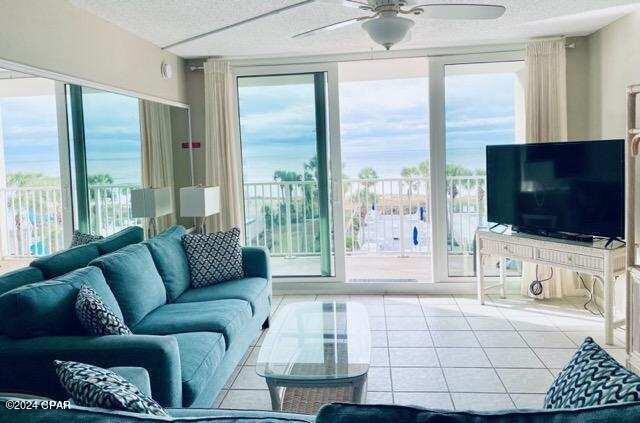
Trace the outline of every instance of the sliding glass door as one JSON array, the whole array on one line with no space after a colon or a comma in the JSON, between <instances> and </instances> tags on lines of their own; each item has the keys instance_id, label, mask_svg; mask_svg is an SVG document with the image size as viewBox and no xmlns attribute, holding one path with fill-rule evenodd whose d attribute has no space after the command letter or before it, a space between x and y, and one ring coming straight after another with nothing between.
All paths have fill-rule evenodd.
<instances>
[{"instance_id":1,"label":"sliding glass door","mask_svg":"<svg viewBox=\"0 0 640 423\"><path fill-rule=\"evenodd\" d=\"M441 142L433 145L432 154L434 166L438 168L432 178L434 186L433 200L439 225L434 225L434 266L437 281L456 281L473 280L476 274L475 246L475 232L479 228L488 226L486 211L486 145L524 143L524 97L523 90L524 64L521 59L521 52L487 54L443 57L431 60L432 94L431 103L433 107L431 136ZM484 275L498 275L497 260L486 260ZM507 262L507 275L519 275L521 271L519 262Z\"/></svg>"},{"instance_id":2,"label":"sliding glass door","mask_svg":"<svg viewBox=\"0 0 640 423\"><path fill-rule=\"evenodd\" d=\"M327 74L323 71L286 74L246 75L237 78L244 194L245 244L267 247L272 255L273 276L333 277L336 273L334 262L333 217L330 202L331 196L328 119Z\"/></svg>"}]
</instances>

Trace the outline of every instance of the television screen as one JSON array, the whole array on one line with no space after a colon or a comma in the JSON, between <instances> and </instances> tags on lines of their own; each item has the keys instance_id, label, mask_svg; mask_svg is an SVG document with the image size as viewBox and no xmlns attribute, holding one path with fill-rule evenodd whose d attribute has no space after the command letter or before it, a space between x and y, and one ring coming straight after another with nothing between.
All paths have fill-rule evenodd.
<instances>
[{"instance_id":1,"label":"television screen","mask_svg":"<svg viewBox=\"0 0 640 423\"><path fill-rule=\"evenodd\" d=\"M620 238L624 237L624 140L607 140L603 141L561 142L515 145L487 146L486 152L487 164L487 215L489 222L512 225L516 229L541 233L556 232Z\"/></svg>"}]
</instances>

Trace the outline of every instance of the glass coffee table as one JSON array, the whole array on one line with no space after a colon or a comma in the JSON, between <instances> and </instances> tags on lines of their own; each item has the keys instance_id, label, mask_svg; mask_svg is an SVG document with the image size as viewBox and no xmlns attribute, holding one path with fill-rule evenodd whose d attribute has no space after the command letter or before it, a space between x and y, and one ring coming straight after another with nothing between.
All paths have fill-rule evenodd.
<instances>
[{"instance_id":1,"label":"glass coffee table","mask_svg":"<svg viewBox=\"0 0 640 423\"><path fill-rule=\"evenodd\" d=\"M262 344L256 366L257 373L266 379L270 394L273 411L293 411L314 413L323 404L335 401L361 403L365 400L367 375L370 364L370 332L367 311L363 305L355 302L304 302L288 304L277 313Z\"/></svg>"}]
</instances>

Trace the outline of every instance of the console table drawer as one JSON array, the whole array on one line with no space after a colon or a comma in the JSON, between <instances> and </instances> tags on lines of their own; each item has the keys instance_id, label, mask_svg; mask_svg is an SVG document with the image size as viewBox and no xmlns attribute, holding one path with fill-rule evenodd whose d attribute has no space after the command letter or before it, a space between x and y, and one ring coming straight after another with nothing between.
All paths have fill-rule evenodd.
<instances>
[{"instance_id":1,"label":"console table drawer","mask_svg":"<svg viewBox=\"0 0 640 423\"><path fill-rule=\"evenodd\" d=\"M551 263L562 264L569 266L581 267L587 269L602 271L604 268L604 263L603 258L573 253L569 253L550 249L538 249L536 253L537 259Z\"/></svg>"},{"instance_id":2,"label":"console table drawer","mask_svg":"<svg viewBox=\"0 0 640 423\"><path fill-rule=\"evenodd\" d=\"M491 240L483 239L482 242L482 252L490 254L493 253L503 255L511 255L515 258L516 257L527 258L533 258L533 247L529 246Z\"/></svg>"}]
</instances>

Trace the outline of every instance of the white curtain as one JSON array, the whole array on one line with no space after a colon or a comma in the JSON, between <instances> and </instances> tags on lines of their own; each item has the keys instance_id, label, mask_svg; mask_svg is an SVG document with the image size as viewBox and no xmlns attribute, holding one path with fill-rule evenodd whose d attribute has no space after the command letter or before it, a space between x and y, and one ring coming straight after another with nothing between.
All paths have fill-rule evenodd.
<instances>
[{"instance_id":1,"label":"white curtain","mask_svg":"<svg viewBox=\"0 0 640 423\"><path fill-rule=\"evenodd\" d=\"M237 120L237 113L233 100L232 94L235 88L234 81L229 62L216 59L208 59L204 64L205 98L205 140L206 186L220 186L220 213L207 219L207 227L208 231L226 230L232 227L236 226L242 229L242 216L240 179L239 175L241 163L239 157L239 144L236 136Z\"/></svg>"},{"instance_id":2,"label":"white curtain","mask_svg":"<svg viewBox=\"0 0 640 423\"><path fill-rule=\"evenodd\" d=\"M525 129L527 142L567 141L566 59L565 39L546 39L530 41L526 47L525 60L527 75L527 81L525 91L525 110L526 118ZM535 298L560 298L566 295L578 295L576 280L572 272L560 269L553 269L553 279L543 283L543 292ZM523 268L523 280L521 288L522 295L532 296L529 292L529 284L536 278L535 265L524 263ZM538 279L546 279L551 273L551 269L544 266L538 266Z\"/></svg>"},{"instance_id":3,"label":"white curtain","mask_svg":"<svg viewBox=\"0 0 640 423\"><path fill-rule=\"evenodd\" d=\"M170 110L170 106L150 101L139 100L139 112L142 152L142 182L144 188L153 188L174 187L173 168L172 134ZM175 223L175 213L156 219L157 230L160 231Z\"/></svg>"}]
</instances>

